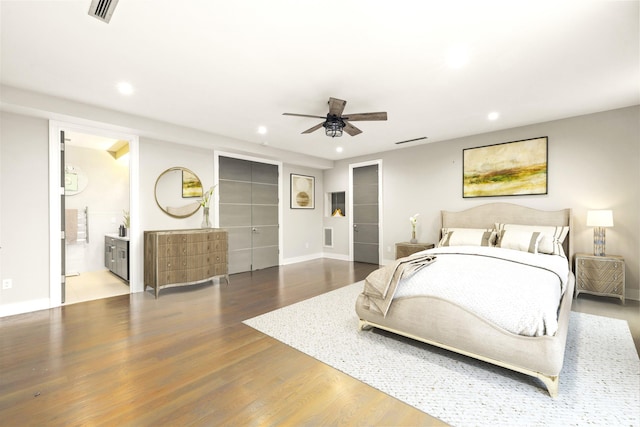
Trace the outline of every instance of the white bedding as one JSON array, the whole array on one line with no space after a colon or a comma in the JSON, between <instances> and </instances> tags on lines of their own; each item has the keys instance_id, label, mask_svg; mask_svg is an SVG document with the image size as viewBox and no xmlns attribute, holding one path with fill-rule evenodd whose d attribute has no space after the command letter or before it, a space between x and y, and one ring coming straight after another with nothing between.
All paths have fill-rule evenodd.
<instances>
[{"instance_id":1,"label":"white bedding","mask_svg":"<svg viewBox=\"0 0 640 427\"><path fill-rule=\"evenodd\" d=\"M503 248L471 246L438 247L420 253L437 254L437 261L408 278L402 278L394 295L394 299L423 295L435 296L455 303L508 331L520 335L531 336L554 335L558 328L557 317L558 306L569 279L569 270L566 258L556 255L536 254Z\"/></svg>"}]
</instances>

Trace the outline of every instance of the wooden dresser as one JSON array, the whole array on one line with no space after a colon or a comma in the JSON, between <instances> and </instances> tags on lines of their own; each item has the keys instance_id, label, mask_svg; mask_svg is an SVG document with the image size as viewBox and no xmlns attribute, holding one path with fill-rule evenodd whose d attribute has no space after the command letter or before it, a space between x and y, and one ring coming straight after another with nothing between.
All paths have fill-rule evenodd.
<instances>
[{"instance_id":1,"label":"wooden dresser","mask_svg":"<svg viewBox=\"0 0 640 427\"><path fill-rule=\"evenodd\" d=\"M434 248L435 245L432 243L417 243L403 242L401 243L396 243L396 259L403 258L411 255L420 251L429 249Z\"/></svg>"},{"instance_id":2,"label":"wooden dresser","mask_svg":"<svg viewBox=\"0 0 640 427\"><path fill-rule=\"evenodd\" d=\"M586 293L620 298L624 305L625 299L625 263L623 257L614 255L596 256L589 254L579 253L575 255L576 270L576 281L575 294L576 299L580 293Z\"/></svg>"},{"instance_id":3,"label":"wooden dresser","mask_svg":"<svg viewBox=\"0 0 640 427\"><path fill-rule=\"evenodd\" d=\"M190 230L144 231L144 285L154 287L156 299L162 288L195 284L209 281L218 276L223 276L229 284L228 267L228 235L226 230L220 229L188 229Z\"/></svg>"}]
</instances>

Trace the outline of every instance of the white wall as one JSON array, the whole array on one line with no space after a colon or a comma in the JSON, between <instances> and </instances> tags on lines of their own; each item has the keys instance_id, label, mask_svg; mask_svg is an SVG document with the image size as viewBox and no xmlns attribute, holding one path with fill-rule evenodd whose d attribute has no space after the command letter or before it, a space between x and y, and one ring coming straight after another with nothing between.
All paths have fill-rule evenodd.
<instances>
[{"instance_id":1,"label":"white wall","mask_svg":"<svg viewBox=\"0 0 640 427\"><path fill-rule=\"evenodd\" d=\"M67 244L66 263L67 273L95 271L105 269L104 262L104 235L108 233L118 233L118 228L123 222L123 210L129 211L129 170L128 165L114 159L107 151L74 146L67 144L65 151L65 163L80 167L88 179L86 188L81 192L74 195L67 195L65 199L66 209L78 209L78 212L83 212L85 207L89 207L89 243L80 242Z\"/></svg>"},{"instance_id":2,"label":"white wall","mask_svg":"<svg viewBox=\"0 0 640 427\"><path fill-rule=\"evenodd\" d=\"M336 162L334 169L325 171L325 191L338 191L346 188L348 164L379 158L383 159L384 227L384 254L387 261L394 259L394 244L409 239L411 230L408 218L416 212L420 213L417 235L421 242L437 242L440 210L460 210L490 202L509 202L542 209L572 208L574 216L574 249L578 252L592 252L592 230L585 225L587 209L613 209L615 227L607 230L607 253L623 255L626 261L627 297L639 299L640 223L640 189L640 106L627 108L429 144ZM520 196L462 199L462 149L531 138L539 136L549 136L548 194L541 196ZM334 234L334 253L348 254L347 229L339 223L341 232ZM325 218L324 225L335 224L335 220Z\"/></svg>"},{"instance_id":3,"label":"white wall","mask_svg":"<svg viewBox=\"0 0 640 427\"><path fill-rule=\"evenodd\" d=\"M31 301L33 307L47 307L49 294L48 197L48 121L9 113L0 113L0 279L12 279L13 285L11 289L0 290L0 316L2 312L2 306L18 307L26 301Z\"/></svg>"},{"instance_id":4,"label":"white wall","mask_svg":"<svg viewBox=\"0 0 640 427\"><path fill-rule=\"evenodd\" d=\"M2 112L0 118L0 278L12 278L14 288L0 291L0 316L49 307L49 257L48 226L49 208L48 181L49 125L47 119L29 117L17 114ZM161 211L156 204L154 194L155 181L162 172L170 167L181 166L189 168L199 176L205 188L213 184L214 173L214 150L220 149L213 142L209 148L189 146L189 140L174 143L141 136L139 144L139 174L140 240L144 230L199 228L201 221L201 211L186 219L172 218ZM285 263L321 256L321 225L322 199L316 199L316 209L305 211L289 209L289 176L291 172L316 176L316 194L322 194L322 173L319 169L283 164L283 240ZM130 255L142 263L143 257L143 248L141 244L138 253ZM139 269L138 281L143 282L143 270ZM121 206L111 213L121 215ZM119 215L114 230L119 225ZM226 152L234 151L225 147ZM72 201L68 206L75 207Z\"/></svg>"},{"instance_id":5,"label":"white wall","mask_svg":"<svg viewBox=\"0 0 640 427\"><path fill-rule=\"evenodd\" d=\"M322 257L322 225L324 204L323 193L324 195L323 176L322 171L314 169L285 164L283 168L284 200L280 200L284 207L283 218L284 234L283 238L284 264L287 264ZM291 209L290 199L291 195L290 177L291 173L315 177L315 209Z\"/></svg>"},{"instance_id":6,"label":"white wall","mask_svg":"<svg viewBox=\"0 0 640 427\"><path fill-rule=\"evenodd\" d=\"M154 230L196 228L200 227L202 216L201 210L189 218L180 219L170 217L160 210L156 204L153 191L157 177L165 170L171 167L182 166L192 170L202 181L205 189L214 183L214 151L218 148L207 149L182 145L146 138L140 138L140 210L141 230ZM322 253L321 236L322 212L322 200L317 198L322 192L322 171L312 168L284 164L282 169L283 195L283 220L281 226L283 230L283 264L321 257ZM290 173L316 176L316 208L312 210L292 210L289 205ZM211 219L215 225L214 209L211 209ZM138 259L143 259L142 247ZM232 150L224 149L229 154Z\"/></svg>"},{"instance_id":7,"label":"white wall","mask_svg":"<svg viewBox=\"0 0 640 427\"><path fill-rule=\"evenodd\" d=\"M640 106L628 108L425 145L337 162L334 169L325 171L283 163L284 263L312 258L323 252L327 255L340 258L348 254L348 218L324 218L324 193L332 191L347 191L349 163L378 159L383 159L384 237L385 259L393 259L395 242L407 240L410 232L408 217L418 211L421 215L417 234L421 241L436 241L440 209L459 210L491 201L506 201L544 209L574 208L575 250L591 252L592 230L585 226L586 210L597 208L611 208L614 212L615 227L607 231L607 253L624 255L627 262L627 297L639 298L640 232ZM8 312L20 312L20 307L46 308L49 300L48 191L48 120L1 112L0 120L0 278L12 278L14 288L0 291L0 316ZM541 196L462 199L462 149L472 147L529 138L538 136L549 136L549 195ZM184 220L172 219L157 208L153 194L154 182L161 172L172 166L185 166L197 173L206 186L213 182L213 150L220 149L212 139L209 149L192 147L187 137L178 144L147 138L140 138L140 230L200 227L200 214ZM316 210L289 210L289 176L291 172L316 176ZM334 248L322 248L322 225L334 226ZM142 261L142 246L136 258ZM233 151L225 146L223 151Z\"/></svg>"}]
</instances>

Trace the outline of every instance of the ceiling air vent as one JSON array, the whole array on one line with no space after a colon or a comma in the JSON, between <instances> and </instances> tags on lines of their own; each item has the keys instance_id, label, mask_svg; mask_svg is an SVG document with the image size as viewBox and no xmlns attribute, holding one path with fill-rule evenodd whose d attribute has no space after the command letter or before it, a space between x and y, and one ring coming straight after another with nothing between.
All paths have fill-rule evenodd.
<instances>
[{"instance_id":1,"label":"ceiling air vent","mask_svg":"<svg viewBox=\"0 0 640 427\"><path fill-rule=\"evenodd\" d=\"M88 14L104 22L109 23L112 16L115 8L119 0L92 0Z\"/></svg>"}]
</instances>

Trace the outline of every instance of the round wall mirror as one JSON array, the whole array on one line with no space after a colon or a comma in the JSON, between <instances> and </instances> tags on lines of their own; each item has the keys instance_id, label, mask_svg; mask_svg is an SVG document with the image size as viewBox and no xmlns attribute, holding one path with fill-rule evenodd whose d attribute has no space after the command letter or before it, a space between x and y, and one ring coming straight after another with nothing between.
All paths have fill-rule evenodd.
<instances>
[{"instance_id":1,"label":"round wall mirror","mask_svg":"<svg viewBox=\"0 0 640 427\"><path fill-rule=\"evenodd\" d=\"M187 168L181 167L174 167L166 170L157 178L154 191L156 202L160 209L168 215L175 218L186 218L196 213L200 207L200 200L203 194L202 184L197 175Z\"/></svg>"}]
</instances>

